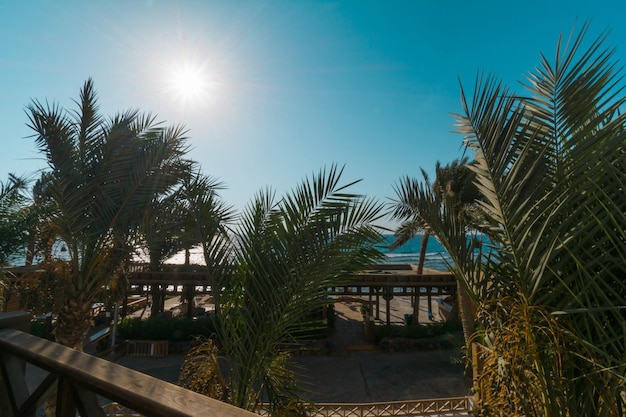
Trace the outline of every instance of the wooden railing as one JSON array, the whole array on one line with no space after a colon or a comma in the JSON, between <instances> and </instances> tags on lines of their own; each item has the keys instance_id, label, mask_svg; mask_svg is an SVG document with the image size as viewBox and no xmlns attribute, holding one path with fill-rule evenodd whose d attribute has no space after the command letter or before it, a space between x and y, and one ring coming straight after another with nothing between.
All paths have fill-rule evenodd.
<instances>
[{"instance_id":1,"label":"wooden railing","mask_svg":"<svg viewBox=\"0 0 626 417\"><path fill-rule=\"evenodd\" d=\"M62 417L79 415L83 417L124 416L184 417L203 416L228 417L254 417L258 415L193 392L175 385L113 363L29 334L30 314L22 312L0 313L0 416L15 417L41 415L40 411L49 396L56 392L57 396L55 416ZM337 404L316 404L311 411L312 416L329 417L467 416L471 405L468 397L381 403ZM36 367L43 375L35 379L31 374ZM27 363L29 372L27 377Z\"/></svg>"},{"instance_id":2,"label":"wooden railing","mask_svg":"<svg viewBox=\"0 0 626 417\"><path fill-rule=\"evenodd\" d=\"M330 293L345 293L349 294L355 292L366 294L372 292L363 288L381 288L385 287L396 288L397 290L404 289L403 294L413 295L406 289L423 288L428 289L437 288L441 290L453 291L456 286L456 281L453 274L425 268L423 272L418 275L416 270L412 269L410 265L378 265L377 269L348 274L343 277L342 284L330 289ZM178 287L186 286L203 287L202 292L210 293L210 282L206 272L201 271L191 272L186 272L182 270L170 271L148 271L144 265L132 265L129 269L129 275L128 279L131 292L144 293L144 287L155 285L172 286L171 293L179 293ZM400 291L395 294L400 296Z\"/></svg>"},{"instance_id":3,"label":"wooden railing","mask_svg":"<svg viewBox=\"0 0 626 417\"><path fill-rule=\"evenodd\" d=\"M106 415L102 408L108 403L115 402L138 414L157 417L186 417L199 416L234 417L253 417L257 415L185 389L175 385L113 363L26 333L30 320L30 315L22 312L0 313L0 416L8 417L34 416L41 410L48 397L56 391L57 395L55 416L62 417L79 415L83 417L102 417ZM41 370L42 377L35 380L26 373L26 364Z\"/></svg>"}]
</instances>

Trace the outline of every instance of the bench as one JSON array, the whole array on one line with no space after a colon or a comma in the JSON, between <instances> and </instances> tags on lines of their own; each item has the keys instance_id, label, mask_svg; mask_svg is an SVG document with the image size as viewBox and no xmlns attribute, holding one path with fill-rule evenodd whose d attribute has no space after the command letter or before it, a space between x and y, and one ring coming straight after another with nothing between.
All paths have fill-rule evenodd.
<instances>
[{"instance_id":1,"label":"bench","mask_svg":"<svg viewBox=\"0 0 626 417\"><path fill-rule=\"evenodd\" d=\"M90 336L89 338L89 342L93 343L104 339L110 335L111 331L110 327L106 327Z\"/></svg>"},{"instance_id":2,"label":"bench","mask_svg":"<svg viewBox=\"0 0 626 417\"><path fill-rule=\"evenodd\" d=\"M151 340L126 340L126 355L130 357L151 357L155 358L164 357L168 355L169 342L161 340L157 341Z\"/></svg>"}]
</instances>

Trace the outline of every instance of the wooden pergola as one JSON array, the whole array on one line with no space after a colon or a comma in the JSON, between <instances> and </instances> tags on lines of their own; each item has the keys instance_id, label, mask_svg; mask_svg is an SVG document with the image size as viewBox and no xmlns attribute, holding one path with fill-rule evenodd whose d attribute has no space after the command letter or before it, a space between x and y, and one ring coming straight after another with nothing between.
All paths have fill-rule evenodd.
<instances>
[{"instance_id":1,"label":"wooden pergola","mask_svg":"<svg viewBox=\"0 0 626 417\"><path fill-rule=\"evenodd\" d=\"M342 284L327 289L328 296L368 297L367 301L370 306L375 305L375 318L380 320L380 298L386 301L387 324L389 324L390 301L395 296L411 296L413 303L413 315L417 318L420 296L426 296L430 305L432 295L456 295L457 282L451 273L425 268L421 274L417 274L417 266L410 264L382 264L361 272L346 274ZM129 273L127 295L148 295L157 291L165 295L180 295L192 306L191 302L196 295L211 294L212 290L205 272L184 272L185 266L172 266L172 271L164 272L145 271L141 266L134 266ZM12 279L17 281L22 280L33 280L40 274L46 272L35 266L10 269ZM187 308L187 315L192 316L191 308Z\"/></svg>"},{"instance_id":2,"label":"wooden pergola","mask_svg":"<svg viewBox=\"0 0 626 417\"><path fill-rule=\"evenodd\" d=\"M417 317L420 296L427 296L430 303L432 295L456 295L456 284L454 276L450 273L425 268L422 274L417 274L417 266L409 264L385 264L377 265L372 269L346 275L343 284L326 289L329 296L368 296L369 305L376 304L375 316L378 320L380 316L380 297L386 301L387 322L389 325L390 300L395 296L409 296L413 297L414 317ZM153 291L160 291L172 295L181 295L191 306L191 300L198 294L211 294L211 289L206 274L201 272L154 272L137 270L129 273L129 294L147 294ZM191 314L190 308L187 314Z\"/></svg>"},{"instance_id":3,"label":"wooden pergola","mask_svg":"<svg viewBox=\"0 0 626 417\"><path fill-rule=\"evenodd\" d=\"M430 313L431 297L435 295L456 295L457 282L451 273L425 268L421 274L417 274L417 266L410 264L383 264L371 269L348 275L345 285L329 289L329 295L356 295L360 296L367 295L370 306L375 302L375 318L380 320L380 297L385 300L385 308L387 320L387 324L390 324L390 301L395 296L412 296L413 316L417 317L418 313L420 296L427 296Z\"/></svg>"}]
</instances>

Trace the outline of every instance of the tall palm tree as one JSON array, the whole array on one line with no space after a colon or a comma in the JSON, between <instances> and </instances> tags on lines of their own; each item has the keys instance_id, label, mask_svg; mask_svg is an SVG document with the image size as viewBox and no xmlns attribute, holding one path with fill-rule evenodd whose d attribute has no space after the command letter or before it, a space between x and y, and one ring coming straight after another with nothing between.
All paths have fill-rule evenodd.
<instances>
[{"instance_id":1,"label":"tall palm tree","mask_svg":"<svg viewBox=\"0 0 626 417\"><path fill-rule=\"evenodd\" d=\"M559 39L556 55L553 61L542 55L540 65L526 77L526 94L516 95L492 77L478 78L472 99L468 101L462 89L463 114L458 116L459 131L465 135L465 143L474 152L476 181L483 198L479 205L483 221L479 225L492 241L487 249L479 240L474 247L459 237L458 224L453 216L431 228L454 259L457 277L479 303L478 317L481 330L475 334L475 340L482 345L475 356L479 361L475 385L478 394L477 415L623 416L623 391L626 384L626 341L624 337L626 318L626 196L624 192L626 157L626 116L620 111L626 101L616 65L611 60L615 51L601 47L606 35L598 37L585 51L581 48L588 25L565 43Z\"/></svg>"},{"instance_id":2,"label":"tall palm tree","mask_svg":"<svg viewBox=\"0 0 626 417\"><path fill-rule=\"evenodd\" d=\"M451 209L462 223L467 225L471 224L475 205L480 196L477 187L473 184L474 175L467 157L442 166L438 160L435 168L436 180L431 184L428 174L422 169L423 182L406 176L395 189L397 198L393 204L392 218L402 222L395 233L395 238L391 245L391 249L397 248L403 245L418 234L422 233L421 245L417 270L417 274L422 274L427 250L427 246L432 230L429 224L429 219L422 215L424 192L428 191L427 197L430 204ZM473 317L471 303L461 287L459 300L466 308L461 308L460 312L467 329L466 334L471 333L473 328ZM428 315L432 318L431 296L428 296ZM414 308L413 321L417 322L418 305L416 301Z\"/></svg>"},{"instance_id":3,"label":"tall palm tree","mask_svg":"<svg viewBox=\"0 0 626 417\"><path fill-rule=\"evenodd\" d=\"M160 127L153 116L133 110L120 113L108 120L99 114L93 82L90 78L82 87L77 111L68 111L54 104L43 104L37 101L28 106L29 124L34 131L34 139L41 152L45 154L50 170L50 177L47 190L56 204L53 220L58 228L59 237L67 246L70 259L62 270L65 283L66 300L58 316L55 335L58 342L81 349L85 335L91 324L90 312L92 304L100 295L121 264L128 258L135 234L144 212L157 194L165 192L177 182L187 166L182 158L186 151L182 128L177 126L169 128Z\"/></svg>"},{"instance_id":4,"label":"tall palm tree","mask_svg":"<svg viewBox=\"0 0 626 417\"><path fill-rule=\"evenodd\" d=\"M228 378L215 378L218 363L210 346L202 348L191 354L182 372L183 378L192 376L188 385L247 409L256 410L263 395L270 401L272 414L297 410L298 392L293 373L288 372L286 357L278 352L281 344L294 341L297 332L310 314L328 302L325 289L338 283L347 272L362 269L381 259L382 255L376 248L383 240L373 223L382 216L382 206L374 201L348 192L348 187L355 183L341 184L341 170L334 166L305 181L291 193L278 200L271 190L259 192L243 214L237 231L232 273L224 284L221 312L218 316L219 328L218 342L223 346ZM204 374L204 379L190 371L198 367L197 359L205 354L203 364L212 364ZM222 389L215 389L216 380Z\"/></svg>"}]
</instances>

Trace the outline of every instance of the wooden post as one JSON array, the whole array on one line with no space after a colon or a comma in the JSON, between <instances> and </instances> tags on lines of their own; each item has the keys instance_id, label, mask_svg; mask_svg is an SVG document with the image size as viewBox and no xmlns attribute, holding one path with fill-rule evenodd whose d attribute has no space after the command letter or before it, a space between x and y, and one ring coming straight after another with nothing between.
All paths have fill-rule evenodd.
<instances>
[{"instance_id":1,"label":"wooden post","mask_svg":"<svg viewBox=\"0 0 626 417\"><path fill-rule=\"evenodd\" d=\"M429 287L427 290L427 295L428 313L428 317L430 321L434 320L434 317L432 311L432 293L433 287Z\"/></svg>"},{"instance_id":2,"label":"wooden post","mask_svg":"<svg viewBox=\"0 0 626 417\"><path fill-rule=\"evenodd\" d=\"M128 314L128 299L130 291L129 290L130 284L129 282L123 295L122 306L122 310L121 317L125 319ZM146 296L146 303L147 301L147 294Z\"/></svg>"},{"instance_id":3,"label":"wooden post","mask_svg":"<svg viewBox=\"0 0 626 417\"><path fill-rule=\"evenodd\" d=\"M4 353L0 357L3 363L0 364L0 415L10 417L14 416L14 410L21 406L25 402L28 397L28 389L25 378L25 370L26 364L24 360L12 355ZM31 317L30 313L22 311L13 311L9 312L0 313L0 329L11 328L30 333L30 323Z\"/></svg>"},{"instance_id":4,"label":"wooden post","mask_svg":"<svg viewBox=\"0 0 626 417\"><path fill-rule=\"evenodd\" d=\"M415 296L415 300L413 306L413 324L415 324L419 323L419 315L420 295L420 288L418 287L414 287Z\"/></svg>"},{"instance_id":5,"label":"wooden post","mask_svg":"<svg viewBox=\"0 0 626 417\"><path fill-rule=\"evenodd\" d=\"M152 317L156 316L159 312L163 312L162 304L164 303L164 297L162 293L161 285L156 285L154 284L150 286L150 291L152 298L152 304L150 314Z\"/></svg>"},{"instance_id":6,"label":"wooden post","mask_svg":"<svg viewBox=\"0 0 626 417\"><path fill-rule=\"evenodd\" d=\"M393 287L384 287L383 292L383 298L385 299L386 303L386 324L390 326L390 301L393 297Z\"/></svg>"},{"instance_id":7,"label":"wooden post","mask_svg":"<svg viewBox=\"0 0 626 417\"><path fill-rule=\"evenodd\" d=\"M68 417L76 415L76 404L73 397L72 388L71 382L66 378L59 378L57 386L56 401L56 416L66 416Z\"/></svg>"},{"instance_id":8,"label":"wooden post","mask_svg":"<svg viewBox=\"0 0 626 417\"><path fill-rule=\"evenodd\" d=\"M184 286L184 290L186 298L188 308L187 309L187 315L186 313L187 318L191 319L194 315L195 305L194 301L195 297L195 288L193 285L189 284L189 285Z\"/></svg>"},{"instance_id":9,"label":"wooden post","mask_svg":"<svg viewBox=\"0 0 626 417\"><path fill-rule=\"evenodd\" d=\"M391 298L387 298L387 297L385 298L386 304L386 324L389 325L390 325L390 302Z\"/></svg>"}]
</instances>

